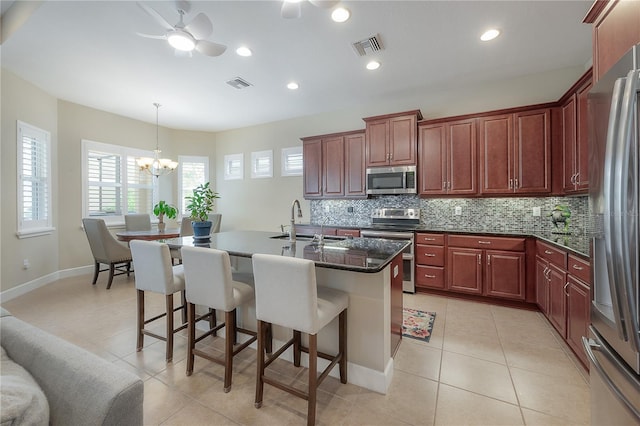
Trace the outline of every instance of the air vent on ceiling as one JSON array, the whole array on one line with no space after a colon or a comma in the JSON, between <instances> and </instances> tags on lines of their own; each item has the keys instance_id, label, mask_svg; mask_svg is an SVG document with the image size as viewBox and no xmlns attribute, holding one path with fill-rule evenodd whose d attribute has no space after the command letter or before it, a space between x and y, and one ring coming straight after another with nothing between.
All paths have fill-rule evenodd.
<instances>
[{"instance_id":1,"label":"air vent on ceiling","mask_svg":"<svg viewBox=\"0 0 640 426\"><path fill-rule=\"evenodd\" d=\"M364 56L384 49L379 33L368 38L357 42L355 42L352 44L355 50L360 56Z\"/></svg>"},{"instance_id":2,"label":"air vent on ceiling","mask_svg":"<svg viewBox=\"0 0 640 426\"><path fill-rule=\"evenodd\" d=\"M225 82L236 89L243 89L252 86L252 84L243 79L239 77L236 77L227 81Z\"/></svg>"}]
</instances>

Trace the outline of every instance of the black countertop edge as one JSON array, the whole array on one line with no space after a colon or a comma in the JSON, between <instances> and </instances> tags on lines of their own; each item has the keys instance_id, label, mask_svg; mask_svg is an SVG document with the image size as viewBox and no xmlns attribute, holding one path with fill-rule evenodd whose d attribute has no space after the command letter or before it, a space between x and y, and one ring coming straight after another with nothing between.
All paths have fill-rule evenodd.
<instances>
[{"instance_id":1,"label":"black countertop edge","mask_svg":"<svg viewBox=\"0 0 640 426\"><path fill-rule=\"evenodd\" d=\"M579 256L585 259L590 259L590 242L591 238L586 235L576 235L554 234L551 232L529 232L521 230L508 230L492 231L462 228L462 229L431 228L423 226L411 227L402 227L398 226L393 228L393 230L409 232L409 231L431 233L469 235L500 236L531 238L536 238L571 253ZM342 229L380 230L380 228L368 226L346 225L323 225L327 228ZM304 226L311 226L315 227L321 225L309 224L298 224ZM299 235L306 235L302 232L298 232ZM389 227L383 230L391 230Z\"/></svg>"}]
</instances>

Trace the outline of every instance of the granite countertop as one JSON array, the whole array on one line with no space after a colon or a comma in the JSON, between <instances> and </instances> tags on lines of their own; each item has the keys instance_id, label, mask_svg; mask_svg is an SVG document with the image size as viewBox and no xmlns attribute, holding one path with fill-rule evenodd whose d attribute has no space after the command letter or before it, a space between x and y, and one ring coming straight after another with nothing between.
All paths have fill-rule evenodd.
<instances>
[{"instance_id":1,"label":"granite countertop","mask_svg":"<svg viewBox=\"0 0 640 426\"><path fill-rule=\"evenodd\" d=\"M298 237L296 243L292 244L285 235L270 232L252 231L231 231L212 234L209 243L194 243L193 237L184 237L165 240L170 248L179 248L185 245L215 248L226 251L232 256L249 257L257 253L279 255L313 260L317 266L358 272L373 273L381 271L400 253L411 243L405 242L366 238L325 239L324 245L319 245L308 238Z\"/></svg>"},{"instance_id":2,"label":"granite countertop","mask_svg":"<svg viewBox=\"0 0 640 426\"><path fill-rule=\"evenodd\" d=\"M495 230L477 229L472 227L458 228L445 228L429 227L422 225L417 225L406 229L400 228L396 230L401 231L428 232L438 233L457 234L489 235L498 236L525 237L534 237L556 246L567 251L585 258L590 258L590 243L591 239L585 235L573 235L555 234L549 231L535 231L537 232L518 230ZM339 229L343 228L352 229L378 229L369 225L361 226L354 225L346 226L328 224L324 226ZM312 224L299 224L310 226L320 226Z\"/></svg>"}]
</instances>

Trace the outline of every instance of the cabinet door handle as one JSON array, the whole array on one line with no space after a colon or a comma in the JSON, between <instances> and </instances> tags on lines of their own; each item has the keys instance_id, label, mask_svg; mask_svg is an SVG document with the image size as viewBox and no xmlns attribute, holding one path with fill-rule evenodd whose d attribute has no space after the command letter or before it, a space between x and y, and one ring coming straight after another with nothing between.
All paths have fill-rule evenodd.
<instances>
[{"instance_id":1,"label":"cabinet door handle","mask_svg":"<svg viewBox=\"0 0 640 426\"><path fill-rule=\"evenodd\" d=\"M519 187L519 183L517 177L515 180L515 184L514 189L518 189Z\"/></svg>"},{"instance_id":2,"label":"cabinet door handle","mask_svg":"<svg viewBox=\"0 0 640 426\"><path fill-rule=\"evenodd\" d=\"M484 241L480 240L479 239L478 244L490 245L492 243L489 241Z\"/></svg>"},{"instance_id":3,"label":"cabinet door handle","mask_svg":"<svg viewBox=\"0 0 640 426\"><path fill-rule=\"evenodd\" d=\"M579 178L580 172L579 172L575 174L574 184L578 185L580 183Z\"/></svg>"},{"instance_id":4,"label":"cabinet door handle","mask_svg":"<svg viewBox=\"0 0 640 426\"><path fill-rule=\"evenodd\" d=\"M478 264L481 265L481 254L479 254L477 255L478 259Z\"/></svg>"},{"instance_id":5,"label":"cabinet door handle","mask_svg":"<svg viewBox=\"0 0 640 426\"><path fill-rule=\"evenodd\" d=\"M443 185L442 188L446 190L447 188L447 182L445 181L443 181Z\"/></svg>"},{"instance_id":6,"label":"cabinet door handle","mask_svg":"<svg viewBox=\"0 0 640 426\"><path fill-rule=\"evenodd\" d=\"M509 189L513 189L513 179L509 179Z\"/></svg>"},{"instance_id":7,"label":"cabinet door handle","mask_svg":"<svg viewBox=\"0 0 640 426\"><path fill-rule=\"evenodd\" d=\"M549 250L545 250L544 253L548 255L556 254L554 252Z\"/></svg>"},{"instance_id":8,"label":"cabinet door handle","mask_svg":"<svg viewBox=\"0 0 640 426\"><path fill-rule=\"evenodd\" d=\"M425 253L425 256L430 257L435 257L436 255L432 253Z\"/></svg>"},{"instance_id":9,"label":"cabinet door handle","mask_svg":"<svg viewBox=\"0 0 640 426\"><path fill-rule=\"evenodd\" d=\"M490 266L491 264L491 255L487 255L487 265Z\"/></svg>"},{"instance_id":10,"label":"cabinet door handle","mask_svg":"<svg viewBox=\"0 0 640 426\"><path fill-rule=\"evenodd\" d=\"M563 290L565 294L565 295L569 297L569 294L566 290L566 289L569 285L569 282L568 282L564 285Z\"/></svg>"},{"instance_id":11,"label":"cabinet door handle","mask_svg":"<svg viewBox=\"0 0 640 426\"><path fill-rule=\"evenodd\" d=\"M575 185L576 181L575 183L576 175L574 174L572 175L571 175L570 179L570 183L574 185Z\"/></svg>"},{"instance_id":12,"label":"cabinet door handle","mask_svg":"<svg viewBox=\"0 0 640 426\"><path fill-rule=\"evenodd\" d=\"M450 189L451 189L451 183L449 180L447 183L447 188Z\"/></svg>"},{"instance_id":13,"label":"cabinet door handle","mask_svg":"<svg viewBox=\"0 0 640 426\"><path fill-rule=\"evenodd\" d=\"M426 279L427 278L434 279L437 277L435 275L425 274Z\"/></svg>"},{"instance_id":14,"label":"cabinet door handle","mask_svg":"<svg viewBox=\"0 0 640 426\"><path fill-rule=\"evenodd\" d=\"M578 265L574 264L573 263L572 268L576 270L582 271L584 268Z\"/></svg>"}]
</instances>

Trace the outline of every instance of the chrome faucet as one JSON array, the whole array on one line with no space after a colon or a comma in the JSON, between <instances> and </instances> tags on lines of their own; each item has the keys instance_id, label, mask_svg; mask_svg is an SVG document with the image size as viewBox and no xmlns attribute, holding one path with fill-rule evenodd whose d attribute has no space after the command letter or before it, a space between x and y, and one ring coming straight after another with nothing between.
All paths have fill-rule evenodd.
<instances>
[{"instance_id":1,"label":"chrome faucet","mask_svg":"<svg viewBox=\"0 0 640 426\"><path fill-rule=\"evenodd\" d=\"M298 217L300 218L302 217L302 213L299 201L295 199L292 204L291 209L291 218L290 233L290 237L289 241L295 244L296 238L295 223L294 210L297 203L298 213Z\"/></svg>"}]
</instances>

